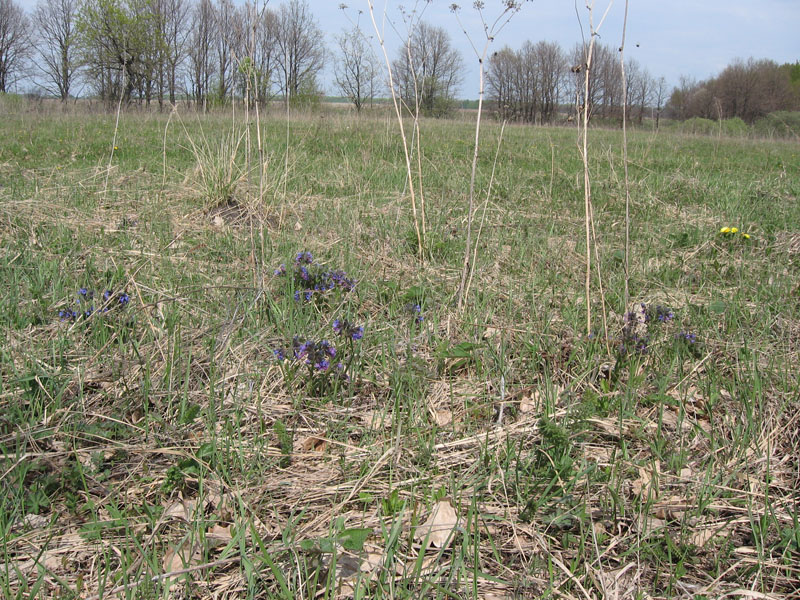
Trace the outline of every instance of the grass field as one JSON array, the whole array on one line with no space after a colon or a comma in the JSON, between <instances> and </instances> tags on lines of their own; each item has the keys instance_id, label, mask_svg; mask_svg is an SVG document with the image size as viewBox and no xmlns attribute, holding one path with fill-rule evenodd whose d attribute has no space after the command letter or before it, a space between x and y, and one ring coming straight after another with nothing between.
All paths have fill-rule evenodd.
<instances>
[{"instance_id":1,"label":"grass field","mask_svg":"<svg viewBox=\"0 0 800 600\"><path fill-rule=\"evenodd\" d=\"M592 288L593 334L586 335L582 170L575 128L505 127L488 204L484 202L500 133L499 124L485 126L479 166L476 223L481 226L475 276L463 313L454 307L464 249L473 130L469 124L427 121L422 124L422 174L427 230L423 257L418 255L398 128L390 118L353 119L338 113L264 120L260 132L264 145L262 174L255 123L247 130L242 115L190 116L122 114L115 139L115 115L37 115L20 110L0 120L0 331L0 513L2 598L798 598L800 580L800 144L634 131L629 146L632 209L630 286L633 306L623 305L624 191L619 131L590 131L590 158L599 262Z\"/></svg>"}]
</instances>

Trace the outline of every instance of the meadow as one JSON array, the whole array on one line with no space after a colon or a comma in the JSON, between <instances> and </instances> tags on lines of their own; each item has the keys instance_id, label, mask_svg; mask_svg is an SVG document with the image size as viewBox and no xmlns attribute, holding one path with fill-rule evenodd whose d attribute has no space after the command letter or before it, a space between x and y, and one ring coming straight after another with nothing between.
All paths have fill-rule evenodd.
<instances>
[{"instance_id":1,"label":"meadow","mask_svg":"<svg viewBox=\"0 0 800 600\"><path fill-rule=\"evenodd\" d=\"M0 466L1 596L5 598L575 598L796 598L800 584L800 150L798 142L688 135L647 129L629 133L631 236L629 307L624 302L625 195L620 131L589 131L597 259L590 297L585 294L583 175L576 127L537 127L484 124L477 178L475 275L462 311L454 305L464 256L473 126L459 121L422 121L419 159L427 229L421 254L414 229L401 141L391 115L352 117L337 111L246 120L242 110L209 115L120 113L95 115L29 111L17 104L0 122ZM591 330L587 331L586 302L593 306Z\"/></svg>"}]
</instances>

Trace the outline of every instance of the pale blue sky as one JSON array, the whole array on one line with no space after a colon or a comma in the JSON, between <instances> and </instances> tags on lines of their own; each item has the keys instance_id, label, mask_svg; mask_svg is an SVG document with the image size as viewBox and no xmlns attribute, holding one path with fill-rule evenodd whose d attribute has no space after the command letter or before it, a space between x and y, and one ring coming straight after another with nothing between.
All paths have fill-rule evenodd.
<instances>
[{"instance_id":1,"label":"pale blue sky","mask_svg":"<svg viewBox=\"0 0 800 600\"><path fill-rule=\"evenodd\" d=\"M735 58L770 58L780 63L800 61L800 0L629 0L626 46L626 57L635 58L656 77L664 76L671 87L677 83L681 75L703 79L718 73ZM568 0L537 0L527 3L492 43L495 50L507 45L517 48L526 40L558 41L564 49L570 49L581 37L578 14L583 22L584 31L588 36L588 13L585 0L575 2ZM475 56L448 9L453 0L434 0L424 8L424 20L446 28L466 60ZM624 0L612 2L607 18L599 30L600 41L618 47L621 42L625 4ZM310 0L310 5L325 30L334 34L348 22L337 8L340 2L332 0ZM471 35L481 40L482 29L470 0L461 0L462 21ZM462 97L477 98L478 81L476 61L468 61L468 73L461 91ZM375 0L376 12L387 6L387 14L396 17L398 5L413 6L416 0ZM366 10L367 0L348 0L351 16L362 8L361 22L365 31L371 27ZM485 0L485 15L498 15L501 0ZM595 23L599 21L610 2L595 0ZM396 46L397 38L393 34L390 41Z\"/></svg>"},{"instance_id":2,"label":"pale blue sky","mask_svg":"<svg viewBox=\"0 0 800 600\"><path fill-rule=\"evenodd\" d=\"M800 0L630 0L627 33L626 56L636 59L656 77L664 76L671 86L677 83L681 74L703 79L716 74L735 58L770 58L780 63L800 61ZM522 10L499 35L491 47L494 51L505 45L517 48L526 40L558 41L566 50L582 38L573 0L534 0L525 4ZM422 0L374 0L376 12L382 15L385 7L387 16L402 28L399 7L404 5L408 11L416 4L424 9L423 17L427 22L446 28L465 59L466 67L460 97L476 98L478 87L477 63L468 43L449 10L453 0L433 0L427 3ZM367 0L345 0L350 8L344 13L338 8L343 0L309 0L309 5L326 37L327 46L332 53L335 49L334 37L358 18L364 32L373 33L367 9ZM615 0L599 32L601 42L618 46L621 40L625 1ZM470 0L461 0L463 22L477 41L482 42L482 29ZM388 26L387 42L392 59L401 40ZM501 0L485 0L485 14L491 17L498 15ZM588 32L588 15L584 0L578 0L578 12ZM608 0L595 0L595 20L609 7ZM327 67L324 81L328 92L333 93L331 69ZM35 5L36 0L20 0L26 11ZM281 0L269 0L268 6L276 8Z\"/></svg>"}]
</instances>

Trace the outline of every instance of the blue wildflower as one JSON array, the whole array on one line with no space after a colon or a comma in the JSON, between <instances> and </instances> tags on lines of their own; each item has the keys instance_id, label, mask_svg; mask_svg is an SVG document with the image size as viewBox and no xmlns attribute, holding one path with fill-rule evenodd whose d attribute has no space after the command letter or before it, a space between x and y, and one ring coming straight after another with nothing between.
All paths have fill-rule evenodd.
<instances>
[{"instance_id":1,"label":"blue wildflower","mask_svg":"<svg viewBox=\"0 0 800 600\"><path fill-rule=\"evenodd\" d=\"M333 329L336 334L344 337L348 337L354 340L359 340L363 338L363 333L364 331L363 326L357 326L347 320L335 319L333 323Z\"/></svg>"},{"instance_id":2,"label":"blue wildflower","mask_svg":"<svg viewBox=\"0 0 800 600\"><path fill-rule=\"evenodd\" d=\"M411 314L414 318L414 322L418 324L424 322L424 317L421 313L422 309L420 304L416 303L408 303L405 308L407 312Z\"/></svg>"}]
</instances>

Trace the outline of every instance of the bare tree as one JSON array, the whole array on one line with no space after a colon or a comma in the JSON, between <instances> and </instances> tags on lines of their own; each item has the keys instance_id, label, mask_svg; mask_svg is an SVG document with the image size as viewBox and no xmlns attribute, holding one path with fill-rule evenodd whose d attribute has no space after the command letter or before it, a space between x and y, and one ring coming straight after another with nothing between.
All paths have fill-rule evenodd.
<instances>
[{"instance_id":1,"label":"bare tree","mask_svg":"<svg viewBox=\"0 0 800 600\"><path fill-rule=\"evenodd\" d=\"M337 39L340 51L339 58L334 67L334 72L336 84L341 93L349 99L359 114L365 102L372 102L381 84L381 69L376 57L367 43L361 30L357 27L349 31L344 31Z\"/></svg>"},{"instance_id":2,"label":"bare tree","mask_svg":"<svg viewBox=\"0 0 800 600\"><path fill-rule=\"evenodd\" d=\"M189 77L192 95L196 103L205 109L213 80L213 73L215 69L215 57L213 53L214 40L216 36L216 26L215 7L210 0L199 0L193 9L191 17L191 32L189 38L189 51L188 55L189 67Z\"/></svg>"},{"instance_id":3,"label":"bare tree","mask_svg":"<svg viewBox=\"0 0 800 600\"><path fill-rule=\"evenodd\" d=\"M541 118L542 122L550 122L555 119L562 93L562 89L567 69L567 62L565 54L557 42L539 41L535 47L535 53L540 86Z\"/></svg>"},{"instance_id":4,"label":"bare tree","mask_svg":"<svg viewBox=\"0 0 800 600\"><path fill-rule=\"evenodd\" d=\"M175 104L178 87L178 75L181 65L186 57L186 43L189 33L190 3L186 0L153 0L153 10L157 17L158 36L160 41L158 60L158 73L159 105L161 106L166 91L171 104Z\"/></svg>"},{"instance_id":5,"label":"bare tree","mask_svg":"<svg viewBox=\"0 0 800 600\"><path fill-rule=\"evenodd\" d=\"M442 28L419 22L414 28L405 45L400 49L398 59L394 62L395 83L400 96L408 106L414 106L417 102L424 113L435 116L442 116L452 110L456 94L462 81L463 61L459 52L452 46L449 34Z\"/></svg>"},{"instance_id":6,"label":"bare tree","mask_svg":"<svg viewBox=\"0 0 800 600\"><path fill-rule=\"evenodd\" d=\"M259 11L255 2L246 4L240 16L242 30L239 42L243 46L238 50L239 66L236 72L236 86L243 97L251 104L257 101L262 107L272 98L272 80L277 67L277 46L276 42L277 20L276 13L264 6Z\"/></svg>"},{"instance_id":7,"label":"bare tree","mask_svg":"<svg viewBox=\"0 0 800 600\"><path fill-rule=\"evenodd\" d=\"M515 86L515 77L518 59L517 53L511 47L506 46L491 56L486 75L489 98L494 102L499 118L504 121L511 121L516 119L515 106L517 100Z\"/></svg>"},{"instance_id":8,"label":"bare tree","mask_svg":"<svg viewBox=\"0 0 800 600\"><path fill-rule=\"evenodd\" d=\"M62 102L68 100L78 67L76 20L77 14L77 0L40 0L34 11L34 18L38 24L37 65L46 81L43 86L47 91L61 98Z\"/></svg>"},{"instance_id":9,"label":"bare tree","mask_svg":"<svg viewBox=\"0 0 800 600\"><path fill-rule=\"evenodd\" d=\"M655 83L653 97L653 101L655 105L655 128L658 130L661 115L667 99L667 85L666 80L662 75Z\"/></svg>"},{"instance_id":10,"label":"bare tree","mask_svg":"<svg viewBox=\"0 0 800 600\"><path fill-rule=\"evenodd\" d=\"M324 66L325 51L322 31L318 26L305 0L291 0L288 4L281 4L277 17L277 66L281 77L280 86L286 103L302 95L318 95L317 76Z\"/></svg>"},{"instance_id":11,"label":"bare tree","mask_svg":"<svg viewBox=\"0 0 800 600\"><path fill-rule=\"evenodd\" d=\"M234 75L237 67L236 54L242 44L242 32L240 15L231 0L219 0L216 9L216 30L215 47L217 55L216 101L224 103L232 88Z\"/></svg>"},{"instance_id":12,"label":"bare tree","mask_svg":"<svg viewBox=\"0 0 800 600\"><path fill-rule=\"evenodd\" d=\"M30 53L30 25L27 17L20 7L11 0L0 0L0 92L9 92L13 84L19 76Z\"/></svg>"},{"instance_id":13,"label":"bare tree","mask_svg":"<svg viewBox=\"0 0 800 600\"><path fill-rule=\"evenodd\" d=\"M491 56L488 76L490 96L497 103L501 118L505 120L519 120L525 122L549 122L554 119L561 99L564 79L566 71L566 59L558 43L541 41L536 44L526 41L518 52L507 47Z\"/></svg>"}]
</instances>

